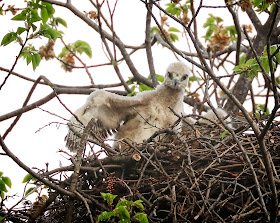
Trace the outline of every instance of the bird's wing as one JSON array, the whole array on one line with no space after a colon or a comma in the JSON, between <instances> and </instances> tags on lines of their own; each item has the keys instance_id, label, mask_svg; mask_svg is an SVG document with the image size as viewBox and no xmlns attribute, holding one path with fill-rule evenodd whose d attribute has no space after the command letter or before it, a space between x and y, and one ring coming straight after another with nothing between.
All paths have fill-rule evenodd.
<instances>
[{"instance_id":1,"label":"bird's wing","mask_svg":"<svg viewBox=\"0 0 280 223\"><path fill-rule=\"evenodd\" d=\"M88 98L85 104L76 111L74 116L70 119L69 125L69 132L66 138L66 145L70 150L74 150L85 127L91 119L95 118L95 125L93 126L92 133L93 138L99 138L104 139L113 132L118 129L122 122L129 120L137 114L134 108L139 106L143 104L141 96L136 96L132 97L122 96L115 94L102 90L95 90Z\"/></svg>"}]
</instances>

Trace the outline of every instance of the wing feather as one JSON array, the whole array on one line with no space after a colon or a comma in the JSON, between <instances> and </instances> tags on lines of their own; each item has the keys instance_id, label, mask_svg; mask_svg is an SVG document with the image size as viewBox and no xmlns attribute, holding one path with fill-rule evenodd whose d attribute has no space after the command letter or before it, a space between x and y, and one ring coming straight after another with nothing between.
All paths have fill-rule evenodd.
<instances>
[{"instance_id":1,"label":"wing feather","mask_svg":"<svg viewBox=\"0 0 280 223\"><path fill-rule=\"evenodd\" d=\"M102 90L96 90L95 92L91 93L87 100L85 104L76 111L75 114L78 119L78 121L73 115L68 123L69 129L68 135L66 137L66 145L71 151L75 151L80 140L80 137L83 132L84 128L89 122L93 117L95 120L95 124L92 130L91 134L91 138L99 140L104 140L110 135L111 135L118 129L122 122L125 122L136 115L136 111L132 108L142 105L142 101L141 97L137 96L131 97L122 96Z\"/></svg>"}]
</instances>

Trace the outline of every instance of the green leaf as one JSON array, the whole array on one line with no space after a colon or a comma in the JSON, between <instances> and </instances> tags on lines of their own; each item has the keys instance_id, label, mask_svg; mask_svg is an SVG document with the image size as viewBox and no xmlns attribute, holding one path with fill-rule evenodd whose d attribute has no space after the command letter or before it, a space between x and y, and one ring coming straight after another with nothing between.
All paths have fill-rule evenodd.
<instances>
[{"instance_id":1,"label":"green leaf","mask_svg":"<svg viewBox=\"0 0 280 223\"><path fill-rule=\"evenodd\" d=\"M173 32L180 32L177 28L173 27L170 27L168 30L168 31Z\"/></svg>"},{"instance_id":2,"label":"green leaf","mask_svg":"<svg viewBox=\"0 0 280 223\"><path fill-rule=\"evenodd\" d=\"M19 26L16 33L19 35L26 31L26 28L20 27Z\"/></svg>"},{"instance_id":3,"label":"green leaf","mask_svg":"<svg viewBox=\"0 0 280 223\"><path fill-rule=\"evenodd\" d=\"M25 193L25 196L29 194L33 191L35 187L30 187L32 188L27 189Z\"/></svg>"},{"instance_id":4,"label":"green leaf","mask_svg":"<svg viewBox=\"0 0 280 223\"><path fill-rule=\"evenodd\" d=\"M242 54L244 55L240 56L240 59L239 64L242 65L240 64L245 64L245 62L246 54Z\"/></svg>"},{"instance_id":5,"label":"green leaf","mask_svg":"<svg viewBox=\"0 0 280 223\"><path fill-rule=\"evenodd\" d=\"M229 131L226 130L222 133L221 137L223 140L224 138L228 133Z\"/></svg>"},{"instance_id":6,"label":"green leaf","mask_svg":"<svg viewBox=\"0 0 280 223\"><path fill-rule=\"evenodd\" d=\"M114 195L109 193L101 193L103 192L100 193L104 200L107 201L108 204L111 205L112 205L113 201L118 195Z\"/></svg>"},{"instance_id":7,"label":"green leaf","mask_svg":"<svg viewBox=\"0 0 280 223\"><path fill-rule=\"evenodd\" d=\"M271 55L275 53L277 49L277 47L276 46L272 46L271 45L270 50ZM275 56L278 63L280 62L280 54L278 51L278 54L277 52ZM267 52L267 48L265 45L264 51Z\"/></svg>"},{"instance_id":8,"label":"green leaf","mask_svg":"<svg viewBox=\"0 0 280 223\"><path fill-rule=\"evenodd\" d=\"M0 181L0 191L7 192L7 190L5 184L1 179Z\"/></svg>"},{"instance_id":9,"label":"green leaf","mask_svg":"<svg viewBox=\"0 0 280 223\"><path fill-rule=\"evenodd\" d=\"M270 69L269 62L267 55L266 56L260 57L260 60L262 65L266 72L267 73L269 73Z\"/></svg>"},{"instance_id":10,"label":"green leaf","mask_svg":"<svg viewBox=\"0 0 280 223\"><path fill-rule=\"evenodd\" d=\"M169 7L165 9L167 10L166 11L171 14L174 15L179 16L181 14L182 10L179 6L178 8L175 3L167 3L169 4L165 4Z\"/></svg>"},{"instance_id":11,"label":"green leaf","mask_svg":"<svg viewBox=\"0 0 280 223\"><path fill-rule=\"evenodd\" d=\"M189 78L189 82L193 82L197 80L198 79L194 76L190 76Z\"/></svg>"},{"instance_id":12,"label":"green leaf","mask_svg":"<svg viewBox=\"0 0 280 223\"><path fill-rule=\"evenodd\" d=\"M170 33L170 36L171 42L174 42L178 40L179 39L177 35L172 33Z\"/></svg>"},{"instance_id":13,"label":"green leaf","mask_svg":"<svg viewBox=\"0 0 280 223\"><path fill-rule=\"evenodd\" d=\"M215 25L210 25L208 28L204 37L206 40L210 40L211 37L214 32L214 30L215 30L217 26Z\"/></svg>"},{"instance_id":14,"label":"green leaf","mask_svg":"<svg viewBox=\"0 0 280 223\"><path fill-rule=\"evenodd\" d=\"M246 65L255 65L256 63L256 62L255 58L251 58L253 59L249 59L246 63Z\"/></svg>"},{"instance_id":15,"label":"green leaf","mask_svg":"<svg viewBox=\"0 0 280 223\"><path fill-rule=\"evenodd\" d=\"M159 75L157 74L156 76L158 81L161 82L165 81L164 80L164 76L163 75Z\"/></svg>"},{"instance_id":16,"label":"green leaf","mask_svg":"<svg viewBox=\"0 0 280 223\"><path fill-rule=\"evenodd\" d=\"M154 27L151 27L150 31L150 35L151 35L155 33L159 33L160 31L158 27L156 26L152 26Z\"/></svg>"},{"instance_id":17,"label":"green leaf","mask_svg":"<svg viewBox=\"0 0 280 223\"><path fill-rule=\"evenodd\" d=\"M104 211L103 213L98 216L98 222L110 219L111 217L116 216L116 214L112 212L110 212Z\"/></svg>"},{"instance_id":18,"label":"green leaf","mask_svg":"<svg viewBox=\"0 0 280 223\"><path fill-rule=\"evenodd\" d=\"M56 39L61 37L61 33L58 31L50 27L49 25L45 24L41 24L40 28L40 32L39 30L38 34L46 37L50 39L56 40Z\"/></svg>"},{"instance_id":19,"label":"green leaf","mask_svg":"<svg viewBox=\"0 0 280 223\"><path fill-rule=\"evenodd\" d=\"M32 56L29 52L27 55L26 53L26 57L27 65L29 65L32 60Z\"/></svg>"},{"instance_id":20,"label":"green leaf","mask_svg":"<svg viewBox=\"0 0 280 223\"><path fill-rule=\"evenodd\" d=\"M141 223L148 223L149 222L146 214L142 213L136 213L133 218L133 219L137 220Z\"/></svg>"},{"instance_id":21,"label":"green leaf","mask_svg":"<svg viewBox=\"0 0 280 223\"><path fill-rule=\"evenodd\" d=\"M254 7L256 7L260 5L263 1L264 0L254 0Z\"/></svg>"},{"instance_id":22,"label":"green leaf","mask_svg":"<svg viewBox=\"0 0 280 223\"><path fill-rule=\"evenodd\" d=\"M65 20L59 17L55 17L57 18L54 18L55 25L61 24L62 25L65 27L67 27L67 24Z\"/></svg>"},{"instance_id":23,"label":"green leaf","mask_svg":"<svg viewBox=\"0 0 280 223\"><path fill-rule=\"evenodd\" d=\"M280 76L276 77L276 83L279 84L280 84Z\"/></svg>"},{"instance_id":24,"label":"green leaf","mask_svg":"<svg viewBox=\"0 0 280 223\"><path fill-rule=\"evenodd\" d=\"M27 18L28 9L23 10L20 14L19 14L13 17L12 20L23 21L25 21Z\"/></svg>"},{"instance_id":25,"label":"green leaf","mask_svg":"<svg viewBox=\"0 0 280 223\"><path fill-rule=\"evenodd\" d=\"M142 203L144 202L142 200L138 200L134 202L133 203L132 205L136 207L142 211L144 210L144 207Z\"/></svg>"},{"instance_id":26,"label":"green leaf","mask_svg":"<svg viewBox=\"0 0 280 223\"><path fill-rule=\"evenodd\" d=\"M10 178L8 177L2 177L2 180L10 189L12 185Z\"/></svg>"},{"instance_id":27,"label":"green leaf","mask_svg":"<svg viewBox=\"0 0 280 223\"><path fill-rule=\"evenodd\" d=\"M127 220L122 222L130 222L130 216L129 211L123 206L119 206L119 207L114 209L114 211L118 216L119 214L119 218L123 220ZM129 221L127 221L128 219Z\"/></svg>"},{"instance_id":28,"label":"green leaf","mask_svg":"<svg viewBox=\"0 0 280 223\"><path fill-rule=\"evenodd\" d=\"M203 28L205 28L214 24L215 20L214 16L211 14L209 14L209 16L206 21L203 25Z\"/></svg>"},{"instance_id":29,"label":"green leaf","mask_svg":"<svg viewBox=\"0 0 280 223\"><path fill-rule=\"evenodd\" d=\"M61 52L58 56L58 58L63 58L64 54L67 52L69 52L68 47L69 49L70 47L70 46L69 44L67 49L66 47L63 47L62 51Z\"/></svg>"},{"instance_id":30,"label":"green leaf","mask_svg":"<svg viewBox=\"0 0 280 223\"><path fill-rule=\"evenodd\" d=\"M52 17L53 13L54 15L55 10L56 9L54 9L52 4L46 2L42 2L42 6L46 9L49 16L50 17Z\"/></svg>"},{"instance_id":31,"label":"green leaf","mask_svg":"<svg viewBox=\"0 0 280 223\"><path fill-rule=\"evenodd\" d=\"M0 220L1 222L4 218L5 217L0 216Z\"/></svg>"},{"instance_id":32,"label":"green leaf","mask_svg":"<svg viewBox=\"0 0 280 223\"><path fill-rule=\"evenodd\" d=\"M1 42L1 45L5 46L9 44L15 40L17 39L17 34L15 32L11 32L7 34L3 37L3 38Z\"/></svg>"},{"instance_id":33,"label":"green leaf","mask_svg":"<svg viewBox=\"0 0 280 223\"><path fill-rule=\"evenodd\" d=\"M268 108L266 108L266 112L265 110L265 105L263 104L256 104L255 107L256 110L259 111L265 112L265 113L267 115L271 114L270 113L270 112Z\"/></svg>"},{"instance_id":34,"label":"green leaf","mask_svg":"<svg viewBox=\"0 0 280 223\"><path fill-rule=\"evenodd\" d=\"M154 89L144 84L140 84L139 86L139 90L140 92L152 90Z\"/></svg>"},{"instance_id":35,"label":"green leaf","mask_svg":"<svg viewBox=\"0 0 280 223\"><path fill-rule=\"evenodd\" d=\"M22 182L23 183L29 182L33 177L33 176L28 173L24 178Z\"/></svg>"},{"instance_id":36,"label":"green leaf","mask_svg":"<svg viewBox=\"0 0 280 223\"><path fill-rule=\"evenodd\" d=\"M31 58L32 62L33 70L35 70L39 64L41 60L41 58L39 54L33 54L32 56L32 60Z\"/></svg>"},{"instance_id":37,"label":"green leaf","mask_svg":"<svg viewBox=\"0 0 280 223\"><path fill-rule=\"evenodd\" d=\"M129 201L125 199L121 199L116 206L117 209L118 207L123 206L127 208L125 209L129 209L130 207L133 203L133 201Z\"/></svg>"},{"instance_id":38,"label":"green leaf","mask_svg":"<svg viewBox=\"0 0 280 223\"><path fill-rule=\"evenodd\" d=\"M42 22L45 24L50 17L46 8L42 8L41 10L41 14Z\"/></svg>"},{"instance_id":39,"label":"green leaf","mask_svg":"<svg viewBox=\"0 0 280 223\"><path fill-rule=\"evenodd\" d=\"M42 17L39 17L37 10L33 9L31 9L31 18L29 22L32 23L39 21L43 20L40 18Z\"/></svg>"},{"instance_id":40,"label":"green leaf","mask_svg":"<svg viewBox=\"0 0 280 223\"><path fill-rule=\"evenodd\" d=\"M0 177L4 174L2 173L4 172L0 171Z\"/></svg>"},{"instance_id":41,"label":"green leaf","mask_svg":"<svg viewBox=\"0 0 280 223\"><path fill-rule=\"evenodd\" d=\"M74 51L75 49L78 53L82 54L83 52L87 54L90 59L92 57L92 53L90 45L86 42L81 40L77 40L74 44Z\"/></svg>"},{"instance_id":42,"label":"green leaf","mask_svg":"<svg viewBox=\"0 0 280 223\"><path fill-rule=\"evenodd\" d=\"M36 31L37 27L36 25L32 24L31 25L34 33Z\"/></svg>"},{"instance_id":43,"label":"green leaf","mask_svg":"<svg viewBox=\"0 0 280 223\"><path fill-rule=\"evenodd\" d=\"M230 35L231 39L231 41L235 41L237 38L237 34L236 27L234 26L228 26L227 28L226 26L226 31L228 31Z\"/></svg>"}]
</instances>

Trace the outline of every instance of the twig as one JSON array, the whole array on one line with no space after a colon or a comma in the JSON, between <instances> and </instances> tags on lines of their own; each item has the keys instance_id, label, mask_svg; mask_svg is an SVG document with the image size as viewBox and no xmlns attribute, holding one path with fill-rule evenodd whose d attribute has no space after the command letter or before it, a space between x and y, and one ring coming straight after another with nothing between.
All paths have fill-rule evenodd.
<instances>
[{"instance_id":1,"label":"twig","mask_svg":"<svg viewBox=\"0 0 280 223\"><path fill-rule=\"evenodd\" d=\"M19 58L20 58L21 54L22 53L24 48L26 44L29 39L28 36L30 28L27 30L26 37L26 38L24 42L21 46L21 48L17 56L16 57L14 64L13 64L11 69L10 70L8 74L5 78L3 82L0 86L0 90L2 89L9 77L13 71L16 65Z\"/></svg>"},{"instance_id":2,"label":"twig","mask_svg":"<svg viewBox=\"0 0 280 223\"><path fill-rule=\"evenodd\" d=\"M159 83L157 79L155 70L154 65L152 53L151 44L150 32L151 24L151 13L153 4L149 0L146 5L147 8L149 8L149 10L147 10L146 21L145 39L146 50L147 60L149 67L151 77L153 84L154 88L155 87L160 84Z\"/></svg>"}]
</instances>

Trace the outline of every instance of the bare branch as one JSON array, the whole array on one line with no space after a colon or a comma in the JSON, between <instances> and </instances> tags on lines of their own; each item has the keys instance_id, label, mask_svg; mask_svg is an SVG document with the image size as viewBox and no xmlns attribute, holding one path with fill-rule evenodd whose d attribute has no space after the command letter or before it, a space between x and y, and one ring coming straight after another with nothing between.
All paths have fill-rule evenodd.
<instances>
[{"instance_id":1,"label":"bare branch","mask_svg":"<svg viewBox=\"0 0 280 223\"><path fill-rule=\"evenodd\" d=\"M228 0L225 0L227 7L233 18L233 19L237 33L236 51L236 62L235 64L236 66L239 65L240 48L241 44L241 38L242 32L241 34L241 29L238 17L237 16L237 15L232 8L232 7L227 4L228 2Z\"/></svg>"},{"instance_id":2,"label":"bare branch","mask_svg":"<svg viewBox=\"0 0 280 223\"><path fill-rule=\"evenodd\" d=\"M149 10L147 10L146 21L145 39L146 50L147 60L149 67L151 77L153 84L154 87L156 87L159 83L157 79L155 70L154 65L152 53L151 44L150 32L151 24L151 15L153 3L152 5L150 2L146 4L147 9L149 6Z\"/></svg>"},{"instance_id":3,"label":"bare branch","mask_svg":"<svg viewBox=\"0 0 280 223\"><path fill-rule=\"evenodd\" d=\"M19 59L22 52L28 40L28 36L29 32L30 29L28 29L26 34L26 38L24 42L21 46L21 48L17 56L16 57L14 64L13 64L11 69L8 74L5 78L3 82L0 86L0 90L2 89L6 82L9 77L13 71L17 63L18 59Z\"/></svg>"},{"instance_id":4,"label":"bare branch","mask_svg":"<svg viewBox=\"0 0 280 223\"><path fill-rule=\"evenodd\" d=\"M126 50L125 46L123 42L117 38L114 39L112 35L103 30L103 34L105 38L112 42L116 41L115 42L116 46L118 47L126 62L130 70L135 78L139 81L147 85L152 87L153 86L151 81L141 75L135 67L129 55ZM99 26L90 19L84 14L77 9L76 7L71 4L62 3L54 0L45 0L45 2L64 7L71 11L74 14L82 20L97 32L99 33L100 29Z\"/></svg>"}]
</instances>

